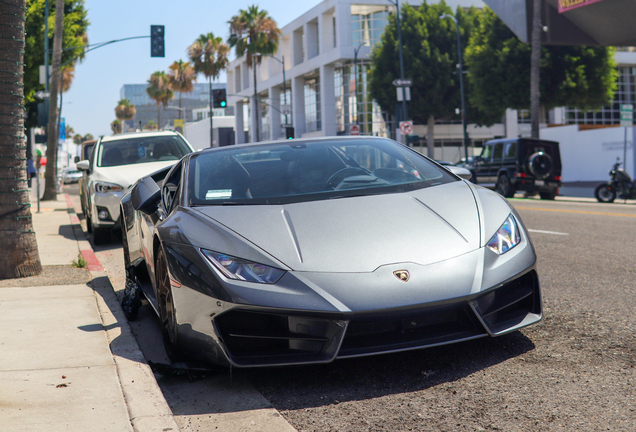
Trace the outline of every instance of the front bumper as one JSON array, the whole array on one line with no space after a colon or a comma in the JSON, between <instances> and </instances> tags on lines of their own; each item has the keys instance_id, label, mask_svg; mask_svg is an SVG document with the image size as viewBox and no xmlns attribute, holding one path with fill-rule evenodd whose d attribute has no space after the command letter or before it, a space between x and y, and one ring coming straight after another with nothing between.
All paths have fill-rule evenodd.
<instances>
[{"instance_id":1,"label":"front bumper","mask_svg":"<svg viewBox=\"0 0 636 432\"><path fill-rule=\"evenodd\" d=\"M91 220L94 225L99 228L115 228L120 226L120 202L123 195L124 191L119 192L99 193L94 193L91 208ZM108 213L106 217L100 217L100 212L104 212Z\"/></svg>"},{"instance_id":2,"label":"front bumper","mask_svg":"<svg viewBox=\"0 0 636 432\"><path fill-rule=\"evenodd\" d=\"M498 256L484 248L447 261L420 267L411 263L386 266L368 274L288 273L275 285L266 286L245 283L223 288L224 292L232 291L229 297L205 294L205 286L220 286L219 282L203 277L196 279L197 284L188 283L184 273L204 275L195 256L191 254L187 270L183 266L184 259L177 260L170 266L172 277L179 285L172 288L176 311L180 346L188 355L209 362L240 367L272 366L330 362L336 359L425 348L507 333L542 320L542 303L538 277L535 269L536 255L524 232L522 243L506 254ZM412 276L413 285L402 283L391 274L397 268L407 269ZM335 286L352 288L337 296L335 291L328 289ZM176 247L168 253L168 257L180 255ZM364 288L363 295L355 287L355 283Z\"/></svg>"}]
</instances>

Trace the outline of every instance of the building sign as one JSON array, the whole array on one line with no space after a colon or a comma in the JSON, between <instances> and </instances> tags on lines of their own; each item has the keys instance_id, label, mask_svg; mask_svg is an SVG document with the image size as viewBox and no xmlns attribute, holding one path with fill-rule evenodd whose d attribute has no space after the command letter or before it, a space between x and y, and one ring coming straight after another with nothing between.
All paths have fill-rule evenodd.
<instances>
[{"instance_id":1,"label":"building sign","mask_svg":"<svg viewBox=\"0 0 636 432\"><path fill-rule=\"evenodd\" d=\"M566 12L577 8L585 6L602 1L604 0L559 0L559 13Z\"/></svg>"}]
</instances>

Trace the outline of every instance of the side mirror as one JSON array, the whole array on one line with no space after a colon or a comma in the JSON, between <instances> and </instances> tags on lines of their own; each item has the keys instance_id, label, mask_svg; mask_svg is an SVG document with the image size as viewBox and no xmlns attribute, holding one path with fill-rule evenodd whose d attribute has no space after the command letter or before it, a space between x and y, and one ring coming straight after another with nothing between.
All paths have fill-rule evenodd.
<instances>
[{"instance_id":1,"label":"side mirror","mask_svg":"<svg viewBox=\"0 0 636 432\"><path fill-rule=\"evenodd\" d=\"M89 170L90 164L88 160L84 160L77 162L76 167L78 170L88 172Z\"/></svg>"},{"instance_id":2,"label":"side mirror","mask_svg":"<svg viewBox=\"0 0 636 432\"><path fill-rule=\"evenodd\" d=\"M469 180L471 179L472 175L471 171L465 168L456 166L446 166L446 168L454 174L462 178L462 179Z\"/></svg>"},{"instance_id":3,"label":"side mirror","mask_svg":"<svg viewBox=\"0 0 636 432\"><path fill-rule=\"evenodd\" d=\"M131 203L135 209L149 215L154 213L158 208L161 193L160 189L154 180L150 177L146 177L134 186L131 192Z\"/></svg>"},{"instance_id":4,"label":"side mirror","mask_svg":"<svg viewBox=\"0 0 636 432\"><path fill-rule=\"evenodd\" d=\"M74 163L75 163L77 164L80 160L79 156L75 156L74 159Z\"/></svg>"}]
</instances>

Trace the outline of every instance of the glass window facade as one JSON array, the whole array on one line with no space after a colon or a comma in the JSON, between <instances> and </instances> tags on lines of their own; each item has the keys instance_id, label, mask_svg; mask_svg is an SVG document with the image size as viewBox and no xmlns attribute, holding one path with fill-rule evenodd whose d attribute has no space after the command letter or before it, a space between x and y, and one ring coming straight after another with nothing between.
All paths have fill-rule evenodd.
<instances>
[{"instance_id":1,"label":"glass window facade","mask_svg":"<svg viewBox=\"0 0 636 432\"><path fill-rule=\"evenodd\" d=\"M368 46L372 46L381 41L381 36L388 22L390 6L360 5L351 5L351 20L353 40L353 46L355 47L363 43Z\"/></svg>"},{"instance_id":2,"label":"glass window facade","mask_svg":"<svg viewBox=\"0 0 636 432\"><path fill-rule=\"evenodd\" d=\"M369 72L372 66L369 61L358 61L356 65L349 63L340 68L336 68L334 75L335 98L336 104L336 129L338 134L349 134L353 124L358 124L361 135L388 136L386 120L387 116L371 98L369 91Z\"/></svg>"},{"instance_id":3,"label":"glass window facade","mask_svg":"<svg viewBox=\"0 0 636 432\"><path fill-rule=\"evenodd\" d=\"M320 81L319 76L311 79L306 80L304 86L305 113L306 125L306 132L315 132L321 130L321 114L320 91Z\"/></svg>"},{"instance_id":4,"label":"glass window facade","mask_svg":"<svg viewBox=\"0 0 636 432\"><path fill-rule=\"evenodd\" d=\"M619 67L618 87L611 105L603 107L600 111L583 111L576 109L566 108L566 122L569 124L584 124L611 125L620 123L620 108L621 104L636 104L636 68L632 67Z\"/></svg>"}]
</instances>

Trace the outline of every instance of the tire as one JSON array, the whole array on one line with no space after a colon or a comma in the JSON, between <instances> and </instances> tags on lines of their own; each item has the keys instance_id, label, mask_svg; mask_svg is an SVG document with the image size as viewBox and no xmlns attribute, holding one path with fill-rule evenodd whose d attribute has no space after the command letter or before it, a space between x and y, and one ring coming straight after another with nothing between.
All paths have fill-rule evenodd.
<instances>
[{"instance_id":1,"label":"tire","mask_svg":"<svg viewBox=\"0 0 636 432\"><path fill-rule=\"evenodd\" d=\"M93 226L92 219L90 223L91 227L91 231L93 235L93 240L95 245L102 245L108 243L110 240L110 228L100 228ZM88 221L87 224L88 226Z\"/></svg>"},{"instance_id":2,"label":"tire","mask_svg":"<svg viewBox=\"0 0 636 432\"><path fill-rule=\"evenodd\" d=\"M133 321L137 318L139 310L141 306L141 289L136 278L134 280L127 277L124 293L121 302L122 309L128 321Z\"/></svg>"},{"instance_id":3,"label":"tire","mask_svg":"<svg viewBox=\"0 0 636 432\"><path fill-rule=\"evenodd\" d=\"M547 178L551 174L553 169L553 165L552 158L548 154L541 152L533 153L528 160L528 168L531 173L538 179L543 179Z\"/></svg>"},{"instance_id":4,"label":"tire","mask_svg":"<svg viewBox=\"0 0 636 432\"><path fill-rule=\"evenodd\" d=\"M616 193L614 189L610 188L609 184L605 183L596 187L594 194L598 202L605 203L612 203L616 197Z\"/></svg>"},{"instance_id":5,"label":"tire","mask_svg":"<svg viewBox=\"0 0 636 432\"><path fill-rule=\"evenodd\" d=\"M510 180L509 176L506 174L501 174L498 179L496 185L496 191L503 196L507 198L513 198L515 191L515 189Z\"/></svg>"},{"instance_id":6,"label":"tire","mask_svg":"<svg viewBox=\"0 0 636 432\"><path fill-rule=\"evenodd\" d=\"M551 191L539 192L541 199L546 200L554 200L557 194L557 190L556 188L554 189L549 190Z\"/></svg>"},{"instance_id":7,"label":"tire","mask_svg":"<svg viewBox=\"0 0 636 432\"><path fill-rule=\"evenodd\" d=\"M178 332L176 324L176 312L175 312L167 264L163 251L160 246L158 257L156 261L156 272L155 272L159 311L160 315L160 327L166 353L171 362L175 363L184 359L178 347Z\"/></svg>"}]
</instances>

